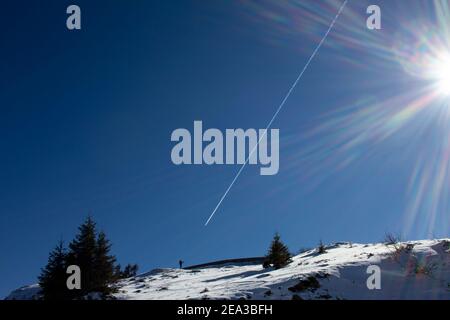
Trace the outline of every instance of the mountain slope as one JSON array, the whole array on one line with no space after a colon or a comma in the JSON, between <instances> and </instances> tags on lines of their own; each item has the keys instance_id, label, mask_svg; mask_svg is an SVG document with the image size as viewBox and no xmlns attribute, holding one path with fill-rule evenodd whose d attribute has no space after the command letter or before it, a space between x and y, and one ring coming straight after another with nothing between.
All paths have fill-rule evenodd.
<instances>
[{"instance_id":1,"label":"mountain slope","mask_svg":"<svg viewBox=\"0 0 450 320\"><path fill-rule=\"evenodd\" d=\"M307 251L294 257L291 264L280 270L265 269L258 263L245 261L237 263L231 262L192 269L157 269L142 275L120 281L119 292L114 295L118 299L137 299L141 300L152 299L450 299L450 240L425 240L391 245L379 244L358 244L340 243L327 247L326 252L320 255L316 250ZM381 271L381 289L369 290L366 283L370 275L366 272L369 265L378 265ZM6 299L29 299L36 296L36 285L19 289L11 293Z\"/></svg>"}]
</instances>

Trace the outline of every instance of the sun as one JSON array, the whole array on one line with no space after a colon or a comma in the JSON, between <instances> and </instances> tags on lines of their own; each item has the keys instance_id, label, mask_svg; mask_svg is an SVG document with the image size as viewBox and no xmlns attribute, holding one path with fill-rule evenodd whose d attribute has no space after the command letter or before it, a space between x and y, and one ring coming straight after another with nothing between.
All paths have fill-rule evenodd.
<instances>
[{"instance_id":1,"label":"sun","mask_svg":"<svg viewBox=\"0 0 450 320\"><path fill-rule=\"evenodd\" d=\"M441 95L450 96L450 52L446 52L439 55L434 60L431 65L429 72L431 79L434 83L435 90Z\"/></svg>"},{"instance_id":2,"label":"sun","mask_svg":"<svg viewBox=\"0 0 450 320\"><path fill-rule=\"evenodd\" d=\"M448 66L443 68L439 73L439 75L437 81L437 89L439 92L441 94L450 96L450 65Z\"/></svg>"}]
</instances>

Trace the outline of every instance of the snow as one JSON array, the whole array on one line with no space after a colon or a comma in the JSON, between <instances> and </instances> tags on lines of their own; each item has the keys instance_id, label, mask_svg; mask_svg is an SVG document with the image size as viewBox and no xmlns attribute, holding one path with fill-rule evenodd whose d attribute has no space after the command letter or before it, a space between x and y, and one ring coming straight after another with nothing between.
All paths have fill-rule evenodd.
<instances>
[{"instance_id":1,"label":"snow","mask_svg":"<svg viewBox=\"0 0 450 320\"><path fill-rule=\"evenodd\" d=\"M401 243L395 245L375 244L360 244L340 243L327 247L325 253L320 254L314 249L295 256L287 267L278 270L262 268L261 264L250 263L228 263L193 269L156 269L148 273L124 280L119 283L119 290L114 297L118 299L140 300L167 299L175 300L196 299L238 299L265 300L294 299L450 299L450 258L449 239L446 240L429 240ZM370 265L378 265L381 270L381 290L369 290L366 283L369 276L366 269ZM36 285L19 289L10 294L7 299L26 299L31 297L31 291L36 295ZM319 286L308 284L311 279ZM30 290L30 296L26 295L27 290Z\"/></svg>"},{"instance_id":2,"label":"snow","mask_svg":"<svg viewBox=\"0 0 450 320\"><path fill-rule=\"evenodd\" d=\"M40 297L40 288L38 284L32 284L34 285L24 286L22 287L17 289L10 293L10 295L5 299L8 300L38 300Z\"/></svg>"}]
</instances>

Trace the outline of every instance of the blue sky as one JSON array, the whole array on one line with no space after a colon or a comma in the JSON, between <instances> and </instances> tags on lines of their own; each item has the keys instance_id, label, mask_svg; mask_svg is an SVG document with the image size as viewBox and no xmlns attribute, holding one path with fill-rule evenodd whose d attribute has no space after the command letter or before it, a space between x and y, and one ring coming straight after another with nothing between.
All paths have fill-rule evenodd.
<instances>
[{"instance_id":1,"label":"blue sky","mask_svg":"<svg viewBox=\"0 0 450 320\"><path fill-rule=\"evenodd\" d=\"M355 15L342 17L329 39L332 43L322 48L273 125L280 130L280 172L274 176L260 176L258 167L248 166L207 228L204 223L238 170L239 166L174 166L171 161L171 132L179 127L192 130L193 120L202 120L205 128L264 128L327 27L313 20L305 22L306 29L284 34L284 29L263 21L240 1L76 1L82 11L82 31L68 31L65 27L67 1L16 1L2 4L0 85L0 252L1 296L19 286L35 282L40 269L46 262L49 251L61 237L68 243L86 216L90 213L113 242L113 250L121 263L138 263L142 272L157 267L175 267L180 257L189 265L216 259L263 255L274 233L279 232L292 251L316 245L319 241L378 242L386 232L402 233L409 204L407 189L419 149L426 155L431 133L415 141L417 126L413 123L381 145L369 140L352 151L358 158L340 170L333 161L316 168L300 154L312 145L329 146L322 132L307 140L298 138L324 122L322 115L367 100L382 101L399 92L414 92L420 89L420 82L410 80L397 62L374 50L365 41L390 39L397 22L407 20L406 15L417 16L417 12L409 11L397 1L377 1L386 13L386 23L381 31L370 31L365 28L365 1L352 4ZM419 211L415 224L405 238L422 238L430 235L421 228L428 214ZM449 228L447 219L433 230L434 236L444 236ZM335 34L348 31L344 40L356 36L359 43L349 46ZM323 19L330 22L336 12L324 11ZM368 32L379 32L375 37Z\"/></svg>"}]
</instances>

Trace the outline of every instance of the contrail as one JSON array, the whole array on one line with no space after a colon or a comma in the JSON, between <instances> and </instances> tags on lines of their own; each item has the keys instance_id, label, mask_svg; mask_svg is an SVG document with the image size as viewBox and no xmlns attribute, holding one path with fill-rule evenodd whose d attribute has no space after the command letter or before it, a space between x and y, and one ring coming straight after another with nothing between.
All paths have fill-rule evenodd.
<instances>
[{"instance_id":1,"label":"contrail","mask_svg":"<svg viewBox=\"0 0 450 320\"><path fill-rule=\"evenodd\" d=\"M205 224L206 227L215 214L233 186L241 174L248 163L250 158L257 148L262 138L266 135L267 131L271 126L274 121L282 109L304 74L312 61L325 41L331 31L346 5L349 0L345 0L341 6L338 12L331 23L328 29L315 49L298 76L295 81L292 85L277 109L257 143L251 151L250 153L234 178L209 217Z\"/></svg>"}]
</instances>

